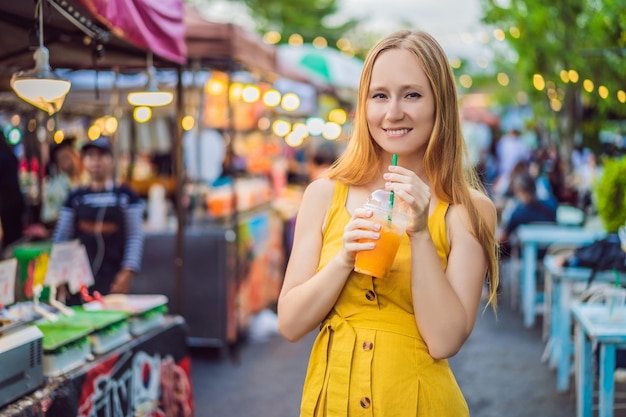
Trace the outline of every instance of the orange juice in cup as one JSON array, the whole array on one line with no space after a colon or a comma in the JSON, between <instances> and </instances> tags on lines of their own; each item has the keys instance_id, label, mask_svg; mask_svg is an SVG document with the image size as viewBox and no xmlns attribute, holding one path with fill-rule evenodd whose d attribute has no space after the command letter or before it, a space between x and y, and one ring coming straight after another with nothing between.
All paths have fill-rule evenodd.
<instances>
[{"instance_id":1,"label":"orange juice in cup","mask_svg":"<svg viewBox=\"0 0 626 417\"><path fill-rule=\"evenodd\" d=\"M381 225L380 234L379 239L373 240L368 239L362 241L372 241L376 243L374 249L361 251L356 254L354 270L378 278L382 278L386 276L392 266L409 218L407 213L397 204L392 207L389 204L389 200L390 192L383 190L376 190L370 197L365 205L365 207L373 211L373 220Z\"/></svg>"},{"instance_id":2,"label":"orange juice in cup","mask_svg":"<svg viewBox=\"0 0 626 417\"><path fill-rule=\"evenodd\" d=\"M355 265L355 271L376 277L381 278L387 275L394 261L400 242L401 236L398 230L388 226L385 222L381 222L380 239L374 240L376 246L371 250L360 251L356 254ZM372 241L368 239L362 241Z\"/></svg>"}]
</instances>

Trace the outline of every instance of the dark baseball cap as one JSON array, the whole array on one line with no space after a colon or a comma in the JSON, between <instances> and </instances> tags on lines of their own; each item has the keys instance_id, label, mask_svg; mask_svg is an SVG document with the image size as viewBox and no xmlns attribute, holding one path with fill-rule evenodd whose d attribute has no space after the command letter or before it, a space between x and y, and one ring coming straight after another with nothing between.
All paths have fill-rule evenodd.
<instances>
[{"instance_id":1,"label":"dark baseball cap","mask_svg":"<svg viewBox=\"0 0 626 417\"><path fill-rule=\"evenodd\" d=\"M109 140L105 137L100 137L93 141L86 142L81 148L81 152L84 152L90 149L97 149L104 153L113 154L111 145Z\"/></svg>"},{"instance_id":2,"label":"dark baseball cap","mask_svg":"<svg viewBox=\"0 0 626 417\"><path fill-rule=\"evenodd\" d=\"M51 161L55 161L56 155L58 151L64 148L69 148L76 149L74 148L76 140L74 136L70 136L65 138L61 141L61 143L56 144L50 148L50 159Z\"/></svg>"}]
</instances>

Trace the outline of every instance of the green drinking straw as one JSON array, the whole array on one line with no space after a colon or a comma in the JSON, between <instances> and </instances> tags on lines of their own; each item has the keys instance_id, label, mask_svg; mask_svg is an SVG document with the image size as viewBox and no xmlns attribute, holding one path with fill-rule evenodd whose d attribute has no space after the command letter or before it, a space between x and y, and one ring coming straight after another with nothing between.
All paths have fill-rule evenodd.
<instances>
[{"instance_id":1,"label":"green drinking straw","mask_svg":"<svg viewBox=\"0 0 626 417\"><path fill-rule=\"evenodd\" d=\"M388 222L391 222L391 212L393 208L394 202L394 192L392 191L390 192L389 201L389 207L390 211L388 215ZM397 154L394 153L392 157L392 166L396 166L397 164Z\"/></svg>"}]
</instances>

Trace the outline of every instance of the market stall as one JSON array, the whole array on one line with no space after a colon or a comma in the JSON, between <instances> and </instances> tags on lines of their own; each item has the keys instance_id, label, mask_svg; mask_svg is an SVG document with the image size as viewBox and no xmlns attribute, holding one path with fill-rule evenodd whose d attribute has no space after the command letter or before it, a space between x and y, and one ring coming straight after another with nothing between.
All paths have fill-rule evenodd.
<instances>
[{"instance_id":1,"label":"market stall","mask_svg":"<svg viewBox=\"0 0 626 417\"><path fill-rule=\"evenodd\" d=\"M181 415L191 416L193 405L191 390L191 365L187 347L186 325L183 317L167 315L167 298L162 295L131 295L113 294L90 301L80 306L69 307L56 300L56 288L66 285L71 292L87 286L92 278L82 244L73 241L59 244L32 243L14 248L16 257L0 261L0 367L4 370L0 375L0 416L27 415L65 415L69 416L136 415L139 411L153 413L181 410Z\"/></svg>"},{"instance_id":2,"label":"market stall","mask_svg":"<svg viewBox=\"0 0 626 417\"><path fill-rule=\"evenodd\" d=\"M5 268L0 274L0 369L0 415L135 415L143 413L157 415L192 415L193 407L190 385L190 363L186 343L186 328L183 317L165 315L167 300L138 314L116 307L108 311L69 309L55 301L54 293L42 291L42 287L56 288L60 281L44 282L50 270L65 271L55 259L55 247L44 242L33 252L26 255L23 246L14 247L16 257L24 256L18 269ZM62 109L64 98L52 106L43 105L47 99L35 101L21 100L11 91L10 80L36 64L45 71L48 64L64 73L84 68L141 71L146 68L146 57L154 54L154 64L175 67L186 60L183 37L182 2L178 0L164 1L141 8L142 3L132 3L133 10L119 9L111 15L105 6L130 7L130 2L67 0L41 0L34 2L1 2L0 8L0 40L0 104L3 110L11 113L12 129L24 134L30 154L20 156L28 166L25 170L33 186L41 185L46 145L52 142L60 117L51 117ZM76 106L67 113L93 117L97 111ZM131 30L151 26L157 29L143 39ZM83 267L71 276L88 277ZM116 17L131 17L131 26ZM98 88L95 84L93 102L98 100ZM39 55L33 60L33 49L36 45ZM45 111L36 113L30 103ZM16 263L16 258L1 262ZM4 296L19 296L7 301ZM31 166L31 154L36 164Z\"/></svg>"},{"instance_id":3,"label":"market stall","mask_svg":"<svg viewBox=\"0 0 626 417\"><path fill-rule=\"evenodd\" d=\"M32 392L3 407L0 407L0 417L86 416L118 416L149 415L184 416L189 417L193 415L193 402L191 386L191 362L185 341L185 324L181 317L169 317L160 327L132 340L112 351L97 357L92 361L61 376L50 377Z\"/></svg>"},{"instance_id":4,"label":"market stall","mask_svg":"<svg viewBox=\"0 0 626 417\"><path fill-rule=\"evenodd\" d=\"M50 62L54 68L65 68L69 79L78 68L90 69L95 91L88 89L70 91L58 121L68 114L85 118L81 133L113 119L117 130L113 131L121 177L132 185L149 203L142 272L133 280L134 293L163 294L169 298L171 312L184 316L189 324L189 342L203 346L224 346L238 341L254 315L276 303L293 226L294 204L276 204L285 187L288 160L297 158L300 165L306 164L306 155L296 142L304 137L277 135L269 128L282 117L289 121L289 130L299 129L308 115L316 113L319 93L333 94L333 89L322 80L310 81L296 69L278 68L276 47L264 43L259 37L234 25L207 21L191 6L181 6L186 31L185 44L187 51L184 67L176 64L182 62L155 49L154 62L160 81L167 80L168 71L173 82L161 82L160 87L175 94L177 105L151 109L152 117L140 121L124 98L129 91L120 86L120 74L132 76L146 67L146 50L113 36L115 22L100 9L88 7L100 1L73 0L68 3L82 14L94 13L94 18L87 21L94 33L87 47L79 46L85 32L46 9L46 42L50 49ZM33 65L25 44L14 50L10 44L0 42L0 73L8 77L16 68ZM8 13L0 19L0 32L12 25L25 34L32 25L32 10L23 5L0 6ZM264 103L266 92L282 97L299 100L297 106L284 111ZM165 156L166 178L149 173L141 178L136 174L153 169L155 156ZM52 130L39 137L37 132L27 131L31 142L51 142ZM192 175L190 161L182 162L186 152L197 162L198 176ZM0 104L16 99L14 95L0 94ZM40 126L48 122L39 114L34 118ZM102 81L108 77L114 78L109 87ZM256 100L250 100L245 93L257 94ZM92 54L103 46L105 54ZM204 175L208 164L213 172ZM44 0L47 6L57 0ZM334 133L339 125L333 122Z\"/></svg>"},{"instance_id":5,"label":"market stall","mask_svg":"<svg viewBox=\"0 0 626 417\"><path fill-rule=\"evenodd\" d=\"M133 290L142 293L161 293L180 300L176 312L184 316L189 326L189 343L198 346L224 347L238 341L254 315L276 302L284 270L282 224L278 215L271 205L272 189L266 175L255 175L254 167L238 165L233 147L243 137L258 134L257 122L263 103L245 103L228 93L248 85L262 90L276 75L275 48L266 44L257 36L234 25L206 21L193 7L185 5L186 36L190 71L192 78L202 74L202 85L186 84L186 96L192 104L188 113L195 121L195 126L184 134L184 152L186 156L186 193L188 201L183 237L183 271L180 280L171 280L171 267L168 263L168 254L174 250L173 228L147 230L142 272L133 280ZM261 138L258 144L268 151L267 141ZM247 145L253 140L244 139Z\"/></svg>"}]
</instances>

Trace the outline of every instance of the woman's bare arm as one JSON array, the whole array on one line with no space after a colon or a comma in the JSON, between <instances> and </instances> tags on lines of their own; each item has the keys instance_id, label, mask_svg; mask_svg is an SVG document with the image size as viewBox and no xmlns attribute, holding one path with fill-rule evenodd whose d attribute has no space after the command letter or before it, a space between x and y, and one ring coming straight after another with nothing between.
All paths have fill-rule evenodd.
<instances>
[{"instance_id":1,"label":"woman's bare arm","mask_svg":"<svg viewBox=\"0 0 626 417\"><path fill-rule=\"evenodd\" d=\"M475 322L487 268L487 260L482 247L475 236L471 232L472 228L467 210L461 206L451 206L447 216L448 230L451 249L445 274L442 269L433 243L429 233L422 232L412 236L411 241L413 277L413 302L418 326L432 356L437 359L447 358L456 354L471 333ZM475 193L474 198L480 212L495 233L496 223L496 212L493 203L485 196Z\"/></svg>"},{"instance_id":2,"label":"woman's bare arm","mask_svg":"<svg viewBox=\"0 0 626 417\"><path fill-rule=\"evenodd\" d=\"M328 266L316 274L322 246L322 232L334 189L334 182L323 179L311 183L305 191L297 217L293 245L278 303L278 323L281 334L290 341L297 341L321 323L335 303L352 266L340 259L332 260Z\"/></svg>"},{"instance_id":3,"label":"woman's bare arm","mask_svg":"<svg viewBox=\"0 0 626 417\"><path fill-rule=\"evenodd\" d=\"M293 246L278 304L278 323L281 334L290 341L297 341L320 324L334 306L354 266L354 257L357 251L372 248L374 243L361 243L357 241L364 238L376 239L379 234L373 229L377 225L368 219L373 214L363 209L357 209L344 230L342 248L321 270L317 272L322 248L322 235L332 200L335 184L326 178L312 182L306 189L297 218Z\"/></svg>"}]
</instances>

